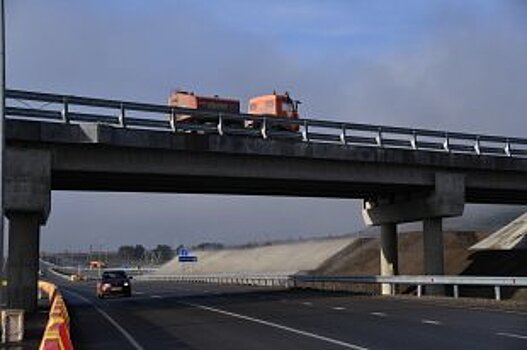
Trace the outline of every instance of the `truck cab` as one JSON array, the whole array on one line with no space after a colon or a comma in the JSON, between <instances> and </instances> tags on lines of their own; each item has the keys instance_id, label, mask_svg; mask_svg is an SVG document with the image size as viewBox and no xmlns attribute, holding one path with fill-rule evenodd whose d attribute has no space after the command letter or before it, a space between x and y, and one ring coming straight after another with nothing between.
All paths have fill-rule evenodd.
<instances>
[{"instance_id":1,"label":"truck cab","mask_svg":"<svg viewBox=\"0 0 527 350\"><path fill-rule=\"evenodd\" d=\"M298 106L301 102L297 100L293 100L287 92L280 94L273 92L272 94L255 97L249 100L249 114L267 116L280 118L299 119ZM276 125L271 128L288 131L299 132L299 124L285 124L283 125ZM249 127L253 125L253 123L249 123Z\"/></svg>"}]
</instances>

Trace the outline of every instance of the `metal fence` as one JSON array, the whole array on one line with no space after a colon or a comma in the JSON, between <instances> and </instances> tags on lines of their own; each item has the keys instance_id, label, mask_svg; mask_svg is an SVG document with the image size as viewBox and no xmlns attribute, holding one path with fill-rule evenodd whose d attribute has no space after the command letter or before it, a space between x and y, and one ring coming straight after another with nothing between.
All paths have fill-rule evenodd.
<instances>
[{"instance_id":1,"label":"metal fence","mask_svg":"<svg viewBox=\"0 0 527 350\"><path fill-rule=\"evenodd\" d=\"M141 275L134 278L140 281L164 281L192 283L232 284L241 285L263 286L288 288L294 286L294 281L290 274L252 274L230 273L219 273L215 274L173 275Z\"/></svg>"},{"instance_id":2,"label":"metal fence","mask_svg":"<svg viewBox=\"0 0 527 350\"><path fill-rule=\"evenodd\" d=\"M286 119L269 116L258 116L246 114L234 114L210 112L152 104L95 98L7 89L6 94L6 117L65 123L101 123L126 128L163 130L173 132L192 132L225 135L244 135L267 139L282 138L305 142L331 143L335 144L404 149L418 151L428 151L509 157L527 157L527 139L477 134L363 124L311 119ZM177 116L192 116L192 122L178 122ZM299 132L285 131L292 128L299 126Z\"/></svg>"},{"instance_id":3,"label":"metal fence","mask_svg":"<svg viewBox=\"0 0 527 350\"><path fill-rule=\"evenodd\" d=\"M388 276L327 276L305 275L263 274L234 274L208 274L186 275L147 275L137 276L136 279L143 281L166 281L192 283L232 284L262 286L283 287L287 288L294 287L299 287L310 284L388 284L393 286L400 285L406 285L417 286L417 297L423 296L423 286L438 285L452 287L454 297L459 298L459 286L493 287L496 300L501 300L501 287L527 288L527 277L472 276L426 276L410 275Z\"/></svg>"}]
</instances>

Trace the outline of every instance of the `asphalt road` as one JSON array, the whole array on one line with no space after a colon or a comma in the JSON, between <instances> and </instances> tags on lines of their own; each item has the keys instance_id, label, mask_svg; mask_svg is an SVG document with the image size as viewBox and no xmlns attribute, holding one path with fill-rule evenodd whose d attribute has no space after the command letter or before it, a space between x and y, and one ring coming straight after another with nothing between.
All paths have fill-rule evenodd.
<instances>
[{"instance_id":1,"label":"asphalt road","mask_svg":"<svg viewBox=\"0 0 527 350\"><path fill-rule=\"evenodd\" d=\"M441 305L414 300L307 291L292 291L265 289L260 287L224 286L201 284L184 284L165 282L133 282L134 292L132 298L116 298L97 300L93 281L72 283L52 276L54 282L60 284L71 314L72 336L77 349L272 349L428 349L527 349L527 311L507 312L482 309L466 309Z\"/></svg>"}]
</instances>

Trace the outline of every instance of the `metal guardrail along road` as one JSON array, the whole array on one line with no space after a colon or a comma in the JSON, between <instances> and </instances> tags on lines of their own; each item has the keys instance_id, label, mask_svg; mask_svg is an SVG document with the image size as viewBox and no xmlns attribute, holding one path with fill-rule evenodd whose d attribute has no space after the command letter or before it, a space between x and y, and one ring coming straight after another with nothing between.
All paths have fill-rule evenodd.
<instances>
[{"instance_id":1,"label":"metal guardrail along road","mask_svg":"<svg viewBox=\"0 0 527 350\"><path fill-rule=\"evenodd\" d=\"M459 297L459 286L486 286L494 288L495 297L496 301L501 299L501 287L527 287L527 277L474 276L425 276L409 275L387 276L327 276L305 275L263 274L249 274L225 273L220 274L176 275L144 275L135 277L139 280L146 281L164 281L196 283L236 284L262 286L284 287L286 288L300 286L304 283L380 284L401 285L413 285L417 286L417 296L422 296L422 286L433 285L437 285L452 286L455 299Z\"/></svg>"},{"instance_id":2,"label":"metal guardrail along road","mask_svg":"<svg viewBox=\"0 0 527 350\"><path fill-rule=\"evenodd\" d=\"M100 123L127 128L163 130L174 132L194 132L224 135L241 135L268 138L283 138L306 142L333 143L335 144L404 149L419 151L428 151L509 157L527 158L527 139L465 133L429 130L309 119L286 119L245 114L234 114L210 112L152 104L95 98L8 89L6 93L6 118L27 119L53 122L72 123L87 122ZM192 115L197 123L176 122L175 115ZM300 126L300 132L282 131L277 126ZM250 128L236 127L232 125L250 122L255 126ZM236 120L243 123L228 123ZM31 105L40 104L36 107Z\"/></svg>"}]
</instances>

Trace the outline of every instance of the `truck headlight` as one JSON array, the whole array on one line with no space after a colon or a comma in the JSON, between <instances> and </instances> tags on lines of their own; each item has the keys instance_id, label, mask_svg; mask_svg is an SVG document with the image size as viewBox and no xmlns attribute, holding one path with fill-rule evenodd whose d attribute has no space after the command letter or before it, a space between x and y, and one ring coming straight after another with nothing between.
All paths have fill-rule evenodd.
<instances>
[{"instance_id":1,"label":"truck headlight","mask_svg":"<svg viewBox=\"0 0 527 350\"><path fill-rule=\"evenodd\" d=\"M129 284L128 282L124 282L124 284L122 284L126 287L130 285Z\"/></svg>"}]
</instances>

